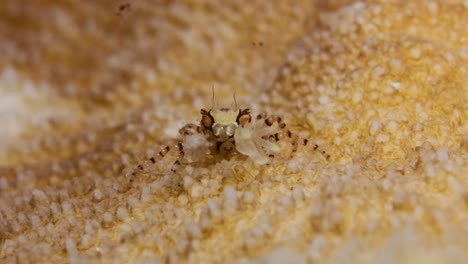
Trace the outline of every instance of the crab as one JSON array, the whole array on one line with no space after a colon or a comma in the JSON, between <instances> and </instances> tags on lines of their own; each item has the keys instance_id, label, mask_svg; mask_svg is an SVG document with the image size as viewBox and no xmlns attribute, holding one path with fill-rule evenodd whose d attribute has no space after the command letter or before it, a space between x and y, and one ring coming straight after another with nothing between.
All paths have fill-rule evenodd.
<instances>
[{"instance_id":1,"label":"crab","mask_svg":"<svg viewBox=\"0 0 468 264\"><path fill-rule=\"evenodd\" d=\"M211 151L224 155L228 155L236 152L248 157L255 163L261 165L268 164L275 155L281 151L277 142L286 138L290 140L292 147L291 157L298 149L299 145L306 146L309 144L309 140L301 137L289 130L280 116L274 115L269 115L265 112L259 113L253 121L250 109L232 108L214 108L209 110L201 109L201 120L199 125L191 123L187 124L180 129L179 132L183 140L173 145L168 145L158 152L157 156L149 158L146 163L155 163L164 158L169 152L174 150L178 152L177 157L171 168L171 172L176 172L185 156L186 146L192 149L199 147L204 144L198 142L205 140L205 146L211 146ZM327 160L331 157L323 150L319 150L318 144L313 144L312 148L319 151L324 155ZM145 170L145 163L142 163L137 166L137 170Z\"/></svg>"}]
</instances>

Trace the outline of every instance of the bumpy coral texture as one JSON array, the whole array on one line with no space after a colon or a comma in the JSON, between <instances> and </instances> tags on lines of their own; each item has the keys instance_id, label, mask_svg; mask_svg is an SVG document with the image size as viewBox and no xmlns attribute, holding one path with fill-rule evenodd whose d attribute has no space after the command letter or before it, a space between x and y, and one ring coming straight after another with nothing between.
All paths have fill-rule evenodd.
<instances>
[{"instance_id":1,"label":"bumpy coral texture","mask_svg":"<svg viewBox=\"0 0 468 264\"><path fill-rule=\"evenodd\" d=\"M468 8L463 0L297 1L131 1L131 8L116 15L119 7L115 1L28 1L4 0L0 8L0 262L13 263L58 262L197 263L463 263L468 257ZM209 144L200 135L187 139L187 154L176 174L169 171L178 154L172 152L155 164L144 161L165 146L177 143L180 126L198 121L200 108L232 105L235 90L239 107L281 115L290 129L312 142L290 158L291 145L286 138L279 143L280 153L266 165L262 165L261 140L254 125L236 136L255 139L255 145L238 146L248 155L223 156L205 151ZM328 160L312 147L316 143L332 157ZM130 173L141 162L146 169ZM215 87L214 103L211 97L211 86ZM270 143L262 147L277 151Z\"/></svg>"}]
</instances>

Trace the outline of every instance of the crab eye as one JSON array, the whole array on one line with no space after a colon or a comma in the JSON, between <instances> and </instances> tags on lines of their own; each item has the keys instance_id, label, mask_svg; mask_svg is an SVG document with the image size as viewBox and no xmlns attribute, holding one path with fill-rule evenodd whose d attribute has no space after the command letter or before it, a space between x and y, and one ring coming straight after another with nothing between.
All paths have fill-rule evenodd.
<instances>
[{"instance_id":1,"label":"crab eye","mask_svg":"<svg viewBox=\"0 0 468 264\"><path fill-rule=\"evenodd\" d=\"M207 115L203 115L202 118L201 122L204 127L206 128L210 128L213 124L213 118L211 116Z\"/></svg>"},{"instance_id":2,"label":"crab eye","mask_svg":"<svg viewBox=\"0 0 468 264\"><path fill-rule=\"evenodd\" d=\"M250 122L251 118L250 114L244 114L238 117L238 121L239 125L243 126L242 127L248 122Z\"/></svg>"}]
</instances>

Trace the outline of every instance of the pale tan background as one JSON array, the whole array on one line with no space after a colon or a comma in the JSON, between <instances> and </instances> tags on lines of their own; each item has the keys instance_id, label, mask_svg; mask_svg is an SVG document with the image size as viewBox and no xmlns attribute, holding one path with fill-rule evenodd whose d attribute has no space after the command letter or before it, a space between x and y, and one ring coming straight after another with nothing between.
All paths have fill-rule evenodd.
<instances>
[{"instance_id":1,"label":"pale tan background","mask_svg":"<svg viewBox=\"0 0 468 264\"><path fill-rule=\"evenodd\" d=\"M375 263L463 263L468 249L468 68L468 11L466 1L213 1L131 1L130 11L116 16L121 1L31 1L5 0L0 7L0 257L5 262L69 262L73 261L114 262L140 261L268 263L344 262ZM167 173L175 157L170 155L148 171L139 174L131 182L120 173L175 140L180 125L197 120L200 108L211 108L211 88L216 87L216 103L231 107L234 90L240 107L251 107L254 113L264 110L282 116L293 131L318 143L332 156L328 162L310 148L303 148L291 159L275 159L270 166L260 166L237 154L228 160L215 156L198 163L184 164L176 174Z\"/></svg>"}]
</instances>

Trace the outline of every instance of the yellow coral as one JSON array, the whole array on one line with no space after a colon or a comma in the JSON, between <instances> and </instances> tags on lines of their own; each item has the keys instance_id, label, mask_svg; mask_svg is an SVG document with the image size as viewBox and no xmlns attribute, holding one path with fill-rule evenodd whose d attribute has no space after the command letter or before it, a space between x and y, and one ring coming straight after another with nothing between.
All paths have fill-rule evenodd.
<instances>
[{"instance_id":1,"label":"yellow coral","mask_svg":"<svg viewBox=\"0 0 468 264\"><path fill-rule=\"evenodd\" d=\"M245 2L187 1L181 3L132 1L131 11L117 17L113 1L22 2L8 0L0 6L0 46L3 51L0 66L0 258L7 262L71 262L76 260L100 262L135 262L140 260L195 263L322 262L350 263L413 262L464 262L468 248L468 182L466 175L468 168L468 34L466 1L419 0L405 1L314 1L274 2L260 0ZM167 174L173 160L170 155L148 170L131 177L122 172L154 154L174 137L181 122L190 122L198 117L198 109L211 106L210 87L216 84L220 104L236 90L244 107L281 115L293 130L325 147L332 158L325 164L311 148L301 148L293 159L275 158L269 166L259 165L238 155L229 158L213 155L181 167L176 174Z\"/></svg>"}]
</instances>

